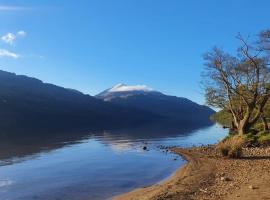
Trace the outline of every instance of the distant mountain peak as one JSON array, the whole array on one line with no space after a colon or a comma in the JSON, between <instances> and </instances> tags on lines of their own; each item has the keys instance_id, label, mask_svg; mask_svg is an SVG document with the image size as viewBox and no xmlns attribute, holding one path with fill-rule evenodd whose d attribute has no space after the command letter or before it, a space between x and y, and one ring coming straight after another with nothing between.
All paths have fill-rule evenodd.
<instances>
[{"instance_id":1,"label":"distant mountain peak","mask_svg":"<svg viewBox=\"0 0 270 200\"><path fill-rule=\"evenodd\" d=\"M166 120L175 120L180 122L184 124L209 123L209 116L215 112L212 109L198 104L186 98L167 95L148 87L145 85L131 85L131 86L121 83L120 83L100 93L96 97L105 101L127 108L134 108L140 110L146 111L157 115L161 117Z\"/></svg>"},{"instance_id":2,"label":"distant mountain peak","mask_svg":"<svg viewBox=\"0 0 270 200\"><path fill-rule=\"evenodd\" d=\"M153 91L153 89L145 85L127 85L122 83L118 83L120 84L117 84L107 91L110 92L124 92L139 91L148 92Z\"/></svg>"},{"instance_id":3,"label":"distant mountain peak","mask_svg":"<svg viewBox=\"0 0 270 200\"><path fill-rule=\"evenodd\" d=\"M145 85L128 85L121 83L119 83L112 87L106 90L105 90L97 95L95 96L98 98L102 99L106 101L111 101L111 99L116 98L126 98L130 96L139 95L145 95L158 94L160 95L161 93L156 91L149 87Z\"/></svg>"}]
</instances>

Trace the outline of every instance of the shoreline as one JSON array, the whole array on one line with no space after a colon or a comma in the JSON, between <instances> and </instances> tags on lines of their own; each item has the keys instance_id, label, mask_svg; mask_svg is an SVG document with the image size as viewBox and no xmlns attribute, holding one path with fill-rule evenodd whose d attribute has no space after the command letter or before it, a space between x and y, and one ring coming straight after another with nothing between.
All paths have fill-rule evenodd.
<instances>
[{"instance_id":1,"label":"shoreline","mask_svg":"<svg viewBox=\"0 0 270 200\"><path fill-rule=\"evenodd\" d=\"M182 148L172 148L171 151L181 156L187 163L183 165L174 172L171 177L151 186L133 190L127 193L121 194L112 198L114 200L156 200L169 199L186 200L207 199L212 200L221 199L236 200L234 199L245 200L250 200L257 199L270 200L270 147L264 148L256 148L244 149L244 158L240 159L229 159L218 156L214 146L208 146L204 147Z\"/></svg>"}]
</instances>

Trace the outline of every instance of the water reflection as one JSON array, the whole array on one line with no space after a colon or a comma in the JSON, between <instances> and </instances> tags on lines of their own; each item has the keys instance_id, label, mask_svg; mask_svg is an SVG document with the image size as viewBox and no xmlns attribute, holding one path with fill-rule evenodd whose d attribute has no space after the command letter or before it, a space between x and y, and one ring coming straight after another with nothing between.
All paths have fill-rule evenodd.
<instances>
[{"instance_id":1,"label":"water reflection","mask_svg":"<svg viewBox=\"0 0 270 200\"><path fill-rule=\"evenodd\" d=\"M138 142L151 139L152 140L163 138L178 137L182 135L186 137L191 134L195 131L203 128L208 127L213 124L209 122L208 124L195 126L188 126L176 123L160 122L161 123L150 124L143 126L135 127L113 130L95 130L83 131L69 132L68 130L59 132L37 132L39 131L31 132L18 132L18 131L0 135L0 160L7 160L11 158L17 158L12 160L17 160L22 157L27 156L41 152L46 152L54 149L61 148L66 145L69 145L82 142L84 139L93 138L97 138L102 142L111 144L115 143L119 146L120 143L125 143L125 146L131 140L133 144L135 140Z\"/></svg>"},{"instance_id":2,"label":"water reflection","mask_svg":"<svg viewBox=\"0 0 270 200\"><path fill-rule=\"evenodd\" d=\"M42 133L14 134L8 136L2 135L0 142L0 160L2 166L0 166L0 193L1 199L17 200L42 199L78 199L82 200L87 199L104 199L120 193L128 191L135 188L155 183L170 175L179 166L185 162L179 158L175 161L176 155L172 154L168 154L156 147L159 145L167 145L188 146L203 143L214 143L225 135L226 131L216 125L200 127L187 127L177 124L163 124L159 123L135 128L116 130L94 130L83 132L69 133L71 132ZM142 149L146 144L149 152Z\"/></svg>"}]
</instances>

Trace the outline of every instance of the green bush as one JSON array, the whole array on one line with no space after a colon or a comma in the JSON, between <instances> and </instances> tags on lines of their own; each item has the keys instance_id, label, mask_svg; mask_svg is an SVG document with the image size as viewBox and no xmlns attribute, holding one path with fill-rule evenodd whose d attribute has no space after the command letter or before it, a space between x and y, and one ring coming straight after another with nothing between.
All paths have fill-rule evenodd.
<instances>
[{"instance_id":1,"label":"green bush","mask_svg":"<svg viewBox=\"0 0 270 200\"><path fill-rule=\"evenodd\" d=\"M257 140L260 144L265 145L270 145L270 132L268 131L262 131L257 134L258 138Z\"/></svg>"},{"instance_id":2,"label":"green bush","mask_svg":"<svg viewBox=\"0 0 270 200\"><path fill-rule=\"evenodd\" d=\"M246 144L247 143L252 143L252 144L256 143L257 139L257 135L253 133L247 133L249 134L245 134L243 137L243 138Z\"/></svg>"}]
</instances>

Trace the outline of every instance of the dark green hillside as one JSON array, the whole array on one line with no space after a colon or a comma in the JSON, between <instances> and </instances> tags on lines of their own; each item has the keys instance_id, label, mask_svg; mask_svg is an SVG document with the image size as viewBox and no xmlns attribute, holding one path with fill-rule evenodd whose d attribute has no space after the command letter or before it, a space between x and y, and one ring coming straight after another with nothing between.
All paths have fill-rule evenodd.
<instances>
[{"instance_id":1,"label":"dark green hillside","mask_svg":"<svg viewBox=\"0 0 270 200\"><path fill-rule=\"evenodd\" d=\"M229 127L231 126L232 121L232 117L230 113L223 110L222 110L218 112L217 112L212 115L211 116L210 118L211 120L216 122L224 126Z\"/></svg>"},{"instance_id":2,"label":"dark green hillside","mask_svg":"<svg viewBox=\"0 0 270 200\"><path fill-rule=\"evenodd\" d=\"M144 111L133 109L129 109L107 103L88 95L86 95L75 90L68 89L45 83L37 79L6 72L0 70L0 122L1 132L8 130L18 129L19 131L31 129L62 129L81 128L85 129L101 127L107 128L118 126L129 126L148 122L160 117L158 116Z\"/></svg>"}]
</instances>

